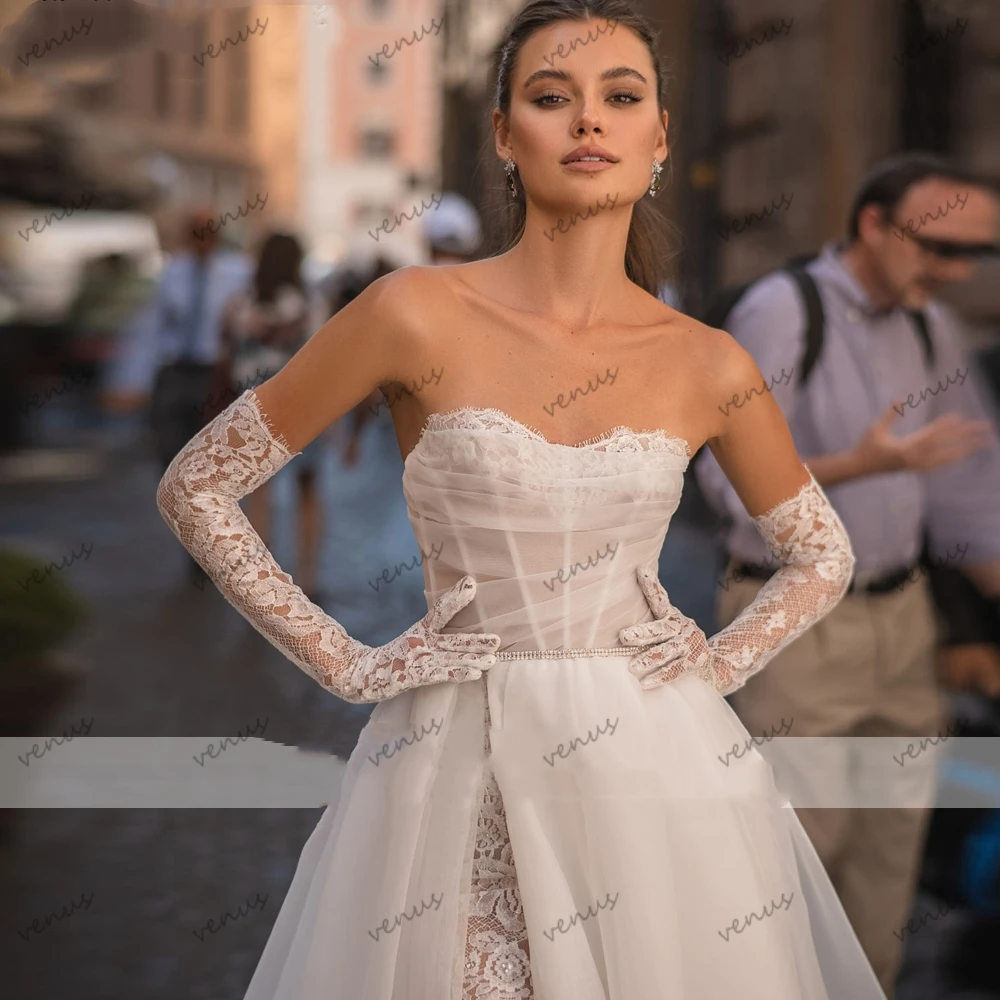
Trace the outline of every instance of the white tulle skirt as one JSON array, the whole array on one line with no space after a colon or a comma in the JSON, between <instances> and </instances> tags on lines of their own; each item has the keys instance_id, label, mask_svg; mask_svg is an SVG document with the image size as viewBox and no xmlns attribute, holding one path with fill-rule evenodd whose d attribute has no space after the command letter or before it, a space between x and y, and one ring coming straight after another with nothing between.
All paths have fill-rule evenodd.
<instances>
[{"instance_id":1,"label":"white tulle skirt","mask_svg":"<svg viewBox=\"0 0 1000 1000\"><path fill-rule=\"evenodd\" d=\"M498 661L482 681L425 687L378 706L349 761L338 802L331 803L304 849L246 1000L463 1000L473 850L485 786L492 773L502 795L529 945L534 1000L885 1000L824 869L793 810L776 791L770 767L756 749L732 756L733 745L745 746L749 735L720 694L693 675L651 692L642 690L623 657L605 655L586 658Z\"/></svg>"}]
</instances>

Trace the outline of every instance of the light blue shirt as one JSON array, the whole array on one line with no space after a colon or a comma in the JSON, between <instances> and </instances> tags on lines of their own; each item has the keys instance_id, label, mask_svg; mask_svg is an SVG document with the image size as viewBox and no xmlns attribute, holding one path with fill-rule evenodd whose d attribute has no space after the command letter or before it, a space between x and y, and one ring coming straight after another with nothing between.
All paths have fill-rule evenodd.
<instances>
[{"instance_id":1,"label":"light blue shirt","mask_svg":"<svg viewBox=\"0 0 1000 1000\"><path fill-rule=\"evenodd\" d=\"M779 272L752 285L731 313L727 327L754 358L790 426L798 452L804 459L850 450L897 399L902 414L891 430L896 437L911 434L945 413L955 412L969 419L994 421L991 445L961 461L924 473L903 471L863 477L824 489L848 532L856 559L856 579L861 583L914 562L921 552L924 529L928 529L931 557L959 568L1000 558L1000 439L996 436L996 410L973 361L964 354L959 336L961 321L951 309L936 300L924 309L935 350L935 364L929 371L916 327L902 309L875 309L861 285L840 261L836 246L828 245L820 257L806 267L819 288L826 319L823 349L804 389L797 385L805 343L806 312L796 286L788 276ZM739 560L758 564L773 561L741 502L708 449L695 464L695 474L708 502L731 521L725 541L728 551Z\"/></svg>"},{"instance_id":2,"label":"light blue shirt","mask_svg":"<svg viewBox=\"0 0 1000 1000\"><path fill-rule=\"evenodd\" d=\"M157 365L166 365L179 360L187 344L192 344L192 359L205 364L216 363L221 353L221 324L224 311L235 294L243 290L251 280L253 265L249 258L240 253L224 250L212 254L203 264L207 268L200 322L194 332L190 330L191 311L195 296L196 258L189 252L182 252L172 257L164 269L157 293L152 320Z\"/></svg>"}]
</instances>

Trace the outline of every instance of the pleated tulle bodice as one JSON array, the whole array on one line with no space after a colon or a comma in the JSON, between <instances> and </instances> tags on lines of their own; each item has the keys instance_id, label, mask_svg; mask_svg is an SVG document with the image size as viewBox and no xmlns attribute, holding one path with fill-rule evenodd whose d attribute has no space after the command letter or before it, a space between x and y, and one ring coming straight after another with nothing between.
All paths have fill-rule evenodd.
<instances>
[{"instance_id":1,"label":"pleated tulle bodice","mask_svg":"<svg viewBox=\"0 0 1000 1000\"><path fill-rule=\"evenodd\" d=\"M621 627L651 620L651 614L635 577L637 567L658 557L669 522L678 505L689 456L685 442L661 432L617 428L594 440L575 447L548 442L542 435L498 410L463 409L431 416L419 441L406 460L403 483L410 518L421 550L428 603L467 573L477 580L476 599L453 619L446 631L491 632L501 636L503 650L616 646Z\"/></svg>"}]
</instances>

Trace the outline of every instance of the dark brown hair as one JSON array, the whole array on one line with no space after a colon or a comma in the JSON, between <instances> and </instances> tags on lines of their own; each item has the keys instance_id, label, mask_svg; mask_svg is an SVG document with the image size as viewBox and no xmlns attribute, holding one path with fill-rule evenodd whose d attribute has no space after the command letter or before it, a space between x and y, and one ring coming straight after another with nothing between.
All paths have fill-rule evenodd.
<instances>
[{"instance_id":1,"label":"dark brown hair","mask_svg":"<svg viewBox=\"0 0 1000 1000\"><path fill-rule=\"evenodd\" d=\"M565 21L607 20L631 29L647 46L656 74L656 94L658 113L664 109L666 81L657 46L657 36L646 19L636 12L626 0L530 0L509 22L503 39L494 53L492 78L495 82L495 106L509 119L511 99L511 75L521 48L534 33L555 23ZM634 203L625 252L625 270L629 279L655 296L668 278L668 262L674 253L665 233L673 228L647 199ZM498 161L496 165L506 204L502 227L504 234L500 254L508 251L520 240L525 228L526 208L519 172L515 169L514 176L517 194L511 197L502 168ZM668 156L664 172L664 189L668 187L672 178L672 157Z\"/></svg>"},{"instance_id":2,"label":"dark brown hair","mask_svg":"<svg viewBox=\"0 0 1000 1000\"><path fill-rule=\"evenodd\" d=\"M987 187L987 183L973 171L959 163L937 154L920 151L908 151L879 162L864 177L850 210L849 223L849 235L852 241L859 239L859 217L863 209L870 204L880 205L887 217L891 217L897 206L911 187L931 177L976 187Z\"/></svg>"},{"instance_id":3,"label":"dark brown hair","mask_svg":"<svg viewBox=\"0 0 1000 1000\"><path fill-rule=\"evenodd\" d=\"M273 303L277 292L283 285L289 285L304 291L304 283L301 272L304 254L302 246L294 236L280 232L272 232L265 240L261 249L253 281L257 301L261 303Z\"/></svg>"}]
</instances>

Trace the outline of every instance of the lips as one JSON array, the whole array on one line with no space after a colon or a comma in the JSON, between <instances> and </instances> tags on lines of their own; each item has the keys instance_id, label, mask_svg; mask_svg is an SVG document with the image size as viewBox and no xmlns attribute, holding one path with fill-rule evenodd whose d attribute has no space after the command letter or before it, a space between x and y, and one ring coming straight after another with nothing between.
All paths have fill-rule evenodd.
<instances>
[{"instance_id":1,"label":"lips","mask_svg":"<svg viewBox=\"0 0 1000 1000\"><path fill-rule=\"evenodd\" d=\"M619 159L602 148L597 146L587 146L576 149L561 161L565 164L576 162L597 162L602 161L610 163L617 163Z\"/></svg>"}]
</instances>

